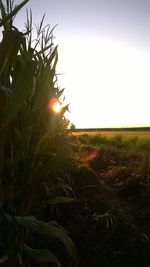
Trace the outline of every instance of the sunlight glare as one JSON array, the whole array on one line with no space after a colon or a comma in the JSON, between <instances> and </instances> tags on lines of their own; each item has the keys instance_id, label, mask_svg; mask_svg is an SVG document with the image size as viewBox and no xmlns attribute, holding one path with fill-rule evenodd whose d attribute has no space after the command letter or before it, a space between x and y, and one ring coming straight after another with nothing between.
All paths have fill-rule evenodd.
<instances>
[{"instance_id":1,"label":"sunlight glare","mask_svg":"<svg viewBox=\"0 0 150 267\"><path fill-rule=\"evenodd\" d=\"M57 103L54 103L53 108L53 110L57 113L59 113L61 109L60 103L59 102L55 102Z\"/></svg>"},{"instance_id":2,"label":"sunlight glare","mask_svg":"<svg viewBox=\"0 0 150 267\"><path fill-rule=\"evenodd\" d=\"M59 113L61 110L61 105L60 101L56 98L54 98L50 100L49 103L49 108L55 112L55 113Z\"/></svg>"},{"instance_id":3,"label":"sunlight glare","mask_svg":"<svg viewBox=\"0 0 150 267\"><path fill-rule=\"evenodd\" d=\"M149 92L150 84L149 74L150 68L150 54L141 50L137 50L132 47L128 47L122 44L109 40L78 38L74 39L68 38L69 39L60 40L60 46L61 62L59 62L59 72L64 73L63 77L59 76L65 88L65 96L70 105L71 114L67 114L69 119L75 124L77 128L117 127L150 126Z\"/></svg>"}]
</instances>

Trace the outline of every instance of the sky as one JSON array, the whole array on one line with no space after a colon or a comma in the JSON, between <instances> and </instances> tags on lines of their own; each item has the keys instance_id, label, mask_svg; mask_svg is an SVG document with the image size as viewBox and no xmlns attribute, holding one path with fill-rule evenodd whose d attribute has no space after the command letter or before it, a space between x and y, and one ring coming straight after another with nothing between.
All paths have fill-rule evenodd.
<instances>
[{"instance_id":1,"label":"sky","mask_svg":"<svg viewBox=\"0 0 150 267\"><path fill-rule=\"evenodd\" d=\"M66 117L78 128L128 127L146 126L150 126L150 107L149 103L150 87L150 0L65 0L29 0L29 2L20 13L16 21L20 28L24 25L26 8L32 8L33 20L36 23L40 21L43 14L46 13L45 24L49 23L52 27L58 24L54 31L55 41L58 46L59 59L58 63L57 72L61 74L58 79L60 88L65 88L64 94L66 103L70 103L70 113L66 113Z\"/></svg>"}]
</instances>

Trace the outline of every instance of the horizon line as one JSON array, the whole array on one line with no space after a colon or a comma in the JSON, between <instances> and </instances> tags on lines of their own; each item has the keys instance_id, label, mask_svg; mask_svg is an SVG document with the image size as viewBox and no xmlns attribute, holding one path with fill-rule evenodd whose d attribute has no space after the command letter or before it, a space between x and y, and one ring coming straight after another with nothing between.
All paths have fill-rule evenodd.
<instances>
[{"instance_id":1,"label":"horizon line","mask_svg":"<svg viewBox=\"0 0 150 267\"><path fill-rule=\"evenodd\" d=\"M127 130L133 130L131 131L137 130L141 130L150 131L150 126L142 126L140 127L106 127L102 128L104 127L97 128L99 127L93 128L94 127L90 128L76 128L71 131L102 131L100 130L107 131L112 131Z\"/></svg>"}]
</instances>

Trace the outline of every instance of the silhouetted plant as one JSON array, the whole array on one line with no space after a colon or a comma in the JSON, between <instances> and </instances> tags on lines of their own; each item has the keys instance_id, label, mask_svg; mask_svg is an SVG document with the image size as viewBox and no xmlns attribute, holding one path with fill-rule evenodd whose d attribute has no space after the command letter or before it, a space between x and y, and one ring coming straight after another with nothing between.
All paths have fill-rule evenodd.
<instances>
[{"instance_id":1,"label":"silhouetted plant","mask_svg":"<svg viewBox=\"0 0 150 267\"><path fill-rule=\"evenodd\" d=\"M59 99L63 92L57 85L56 67L58 59L58 54L57 47L53 43L53 28L52 31L48 25L43 27L44 15L39 26L37 26L37 35L36 40L32 41L32 16L31 12L27 16L27 21L25 33L19 31L13 24L13 18L18 12L29 0L26 0L13 8L13 1L7 0L5 6L2 0L0 3L2 18L0 24L3 28L3 36L0 45L0 187L1 197L0 201L1 213L0 217L1 233L1 243L0 262L8 266L32 266L31 261L23 256L24 252L33 259L45 263L54 263L60 267L59 261L53 253L36 243L36 237L32 238L30 232L59 240L65 247L72 258L75 258L76 250L73 243L64 230L58 224L54 225L51 221L53 218L49 215L49 223L43 222L42 220L44 216L41 211L44 201L55 197L52 189L54 185L65 185L65 170L64 166L69 164L69 160L71 155L67 141L67 135L62 126L63 124L64 113L69 106L62 107L60 113L56 114L49 107L49 101L53 98ZM39 217L38 221L34 216Z\"/></svg>"}]
</instances>

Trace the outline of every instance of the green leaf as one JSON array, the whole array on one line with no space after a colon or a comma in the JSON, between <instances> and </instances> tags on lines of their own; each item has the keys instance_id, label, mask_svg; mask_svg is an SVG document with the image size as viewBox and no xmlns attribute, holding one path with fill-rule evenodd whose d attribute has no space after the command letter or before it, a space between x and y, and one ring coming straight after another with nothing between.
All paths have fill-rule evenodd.
<instances>
[{"instance_id":1,"label":"green leaf","mask_svg":"<svg viewBox=\"0 0 150 267\"><path fill-rule=\"evenodd\" d=\"M69 104L68 104L62 108L60 115L63 116L63 115L67 110L69 113Z\"/></svg>"},{"instance_id":2,"label":"green leaf","mask_svg":"<svg viewBox=\"0 0 150 267\"><path fill-rule=\"evenodd\" d=\"M38 56L42 54L52 47L52 44L51 44L47 46L42 49L43 50L37 51L35 49L35 56Z\"/></svg>"},{"instance_id":3,"label":"green leaf","mask_svg":"<svg viewBox=\"0 0 150 267\"><path fill-rule=\"evenodd\" d=\"M14 63L16 59L18 51L20 45L20 41L22 37L22 33L18 31L10 30L6 31L3 31L3 38L0 47L0 71L1 75L5 70L5 76L7 72L7 78L5 82L5 84L8 84L9 79L9 75L8 69L9 71L11 67ZM4 86L4 83L3 84Z\"/></svg>"},{"instance_id":4,"label":"green leaf","mask_svg":"<svg viewBox=\"0 0 150 267\"><path fill-rule=\"evenodd\" d=\"M20 226L27 228L33 232L48 237L53 237L58 239L64 245L67 250L68 253L76 262L78 266L78 260L77 251L75 246L71 239L64 230L59 224L49 223L44 222L36 219L35 218L34 216L27 216L23 217L19 216L13 216L13 217L5 213L0 216L0 221L3 221L3 223L8 223L9 225L10 223L9 228L11 224L14 224L15 222Z\"/></svg>"},{"instance_id":5,"label":"green leaf","mask_svg":"<svg viewBox=\"0 0 150 267\"><path fill-rule=\"evenodd\" d=\"M52 253L47 249L33 249L28 246L24 245L20 247L22 248L21 249L26 253L33 259L39 262L56 263L58 267L62 266L61 265L54 254Z\"/></svg>"},{"instance_id":6,"label":"green leaf","mask_svg":"<svg viewBox=\"0 0 150 267\"><path fill-rule=\"evenodd\" d=\"M9 259L7 258L9 257L5 256L1 258L0 259L0 264L5 262Z\"/></svg>"},{"instance_id":7,"label":"green leaf","mask_svg":"<svg viewBox=\"0 0 150 267\"><path fill-rule=\"evenodd\" d=\"M51 64L54 59L54 61L53 68L51 69L55 69L54 66L55 68L58 58L58 54L57 45L53 50L48 60L47 64Z\"/></svg>"},{"instance_id":8,"label":"green leaf","mask_svg":"<svg viewBox=\"0 0 150 267\"><path fill-rule=\"evenodd\" d=\"M3 211L0 215L0 222L2 222L4 224L9 224L7 225L11 226L9 225L13 223L13 217L7 214L8 213L3 213Z\"/></svg>"},{"instance_id":9,"label":"green leaf","mask_svg":"<svg viewBox=\"0 0 150 267\"><path fill-rule=\"evenodd\" d=\"M61 196L57 196L52 198L48 201L46 202L52 204L53 204L53 205L65 203L69 203L75 200L75 199L68 197Z\"/></svg>"},{"instance_id":10,"label":"green leaf","mask_svg":"<svg viewBox=\"0 0 150 267\"><path fill-rule=\"evenodd\" d=\"M55 56L52 68L55 72L55 70L58 60L58 55L57 46L56 49Z\"/></svg>"},{"instance_id":11,"label":"green leaf","mask_svg":"<svg viewBox=\"0 0 150 267\"><path fill-rule=\"evenodd\" d=\"M0 86L0 127L1 129L1 124L3 121L7 106L8 102L8 96L9 98L12 92L9 88L2 86Z\"/></svg>"},{"instance_id":12,"label":"green leaf","mask_svg":"<svg viewBox=\"0 0 150 267\"><path fill-rule=\"evenodd\" d=\"M50 131L49 131L44 134L42 136L38 142L35 149L35 154L41 153L41 152L45 151L45 147L47 147L48 142L50 135Z\"/></svg>"},{"instance_id":13,"label":"green leaf","mask_svg":"<svg viewBox=\"0 0 150 267\"><path fill-rule=\"evenodd\" d=\"M25 66L20 67L20 69L16 71L12 86L13 88L13 92L10 99L8 107L7 117L6 118L6 122L7 124L15 117L17 113L21 108L25 102L30 93L31 95L34 89L34 80L35 66L35 62L31 60L28 60Z\"/></svg>"},{"instance_id":14,"label":"green leaf","mask_svg":"<svg viewBox=\"0 0 150 267\"><path fill-rule=\"evenodd\" d=\"M3 20L4 20L7 15L5 8L1 0L0 5L1 13L2 19L0 19L0 26L3 26L1 25L2 21Z\"/></svg>"},{"instance_id":15,"label":"green leaf","mask_svg":"<svg viewBox=\"0 0 150 267\"><path fill-rule=\"evenodd\" d=\"M3 18L0 22L0 27L4 25L4 24L18 13L18 11L30 0L24 0L24 1L15 7L12 11L11 13L10 11L10 13L6 15L7 14L3 12L4 16L3 14ZM0 8L3 9L4 9L4 4L3 6L2 1L0 4Z\"/></svg>"},{"instance_id":16,"label":"green leaf","mask_svg":"<svg viewBox=\"0 0 150 267\"><path fill-rule=\"evenodd\" d=\"M69 254L72 257L76 260L77 260L77 253L76 248L74 244L70 238L62 228L57 224L47 223L36 219L32 216L20 217L18 216L14 217L14 218L18 224L19 225L23 227L27 228L36 233L47 237L52 237L56 238L63 243Z\"/></svg>"},{"instance_id":17,"label":"green leaf","mask_svg":"<svg viewBox=\"0 0 150 267\"><path fill-rule=\"evenodd\" d=\"M62 94L64 92L64 88L62 89L59 91L58 90L57 97L58 99Z\"/></svg>"}]
</instances>

